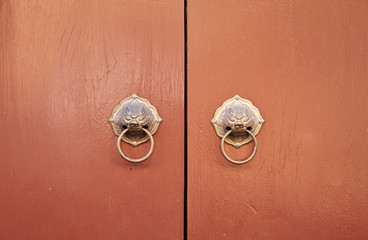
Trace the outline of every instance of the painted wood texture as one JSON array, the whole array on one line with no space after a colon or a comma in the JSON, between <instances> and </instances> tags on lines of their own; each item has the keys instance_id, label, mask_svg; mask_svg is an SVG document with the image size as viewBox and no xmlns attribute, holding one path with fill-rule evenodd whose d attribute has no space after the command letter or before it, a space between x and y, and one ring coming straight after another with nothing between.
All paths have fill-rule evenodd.
<instances>
[{"instance_id":1,"label":"painted wood texture","mask_svg":"<svg viewBox=\"0 0 368 240\"><path fill-rule=\"evenodd\" d=\"M16 1L0 1L0 24L1 28L0 53L0 123L1 127L0 142L0 239L110 239L183 239L184 142L184 80L183 63L184 53L184 6L182 1L163 0L159 1L130 0L124 1L80 1L20 0ZM148 99L156 106L163 121L158 132L154 136L156 145L152 156L145 162L138 164L128 163L119 156L116 147L116 137L107 121L113 108L123 99L134 93ZM128 148L126 153L133 157L143 156L149 145L134 149Z\"/></svg>"},{"instance_id":2,"label":"painted wood texture","mask_svg":"<svg viewBox=\"0 0 368 240\"><path fill-rule=\"evenodd\" d=\"M363 0L319 1L298 1L294 0L272 1L259 0L241 1L198 0L188 2L188 117L188 239L368 239L368 229L366 221L368 217L368 72L368 2ZM236 94L252 101L260 110L266 121L258 137L259 149L255 159L246 165L238 166L230 163L221 155L220 142L210 122L217 107ZM252 145L248 145L238 150L228 147L229 154L235 159L242 159L251 153Z\"/></svg>"}]
</instances>

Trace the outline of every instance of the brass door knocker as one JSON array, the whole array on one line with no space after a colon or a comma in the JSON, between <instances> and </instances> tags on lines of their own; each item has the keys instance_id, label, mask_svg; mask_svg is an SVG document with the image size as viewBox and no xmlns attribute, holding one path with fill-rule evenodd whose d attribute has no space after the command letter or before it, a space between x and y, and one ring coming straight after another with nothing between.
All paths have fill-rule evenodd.
<instances>
[{"instance_id":1,"label":"brass door knocker","mask_svg":"<svg viewBox=\"0 0 368 240\"><path fill-rule=\"evenodd\" d=\"M114 133L118 136L117 143L117 148L121 157L130 162L135 162L133 163L141 162L149 158L153 151L154 147L154 141L153 136L157 131L162 120L158 114L157 110L149 101L134 94L131 96L121 101L119 105L115 107L109 120L112 126ZM133 159L126 156L123 152L120 145L122 141L132 145L135 147L149 140L151 141L151 146L149 152L144 157L137 159Z\"/></svg>"},{"instance_id":2,"label":"brass door knocker","mask_svg":"<svg viewBox=\"0 0 368 240\"><path fill-rule=\"evenodd\" d=\"M259 111L251 102L236 95L232 98L224 102L223 105L216 110L214 117L211 121L218 136L222 138L221 143L221 150L225 158L229 161L235 164L243 164L248 162L253 159L257 151L258 145L255 135L256 136L261 128L264 120L261 116ZM236 161L230 158L226 153L224 147L225 142L237 148L254 140L254 146L253 153L247 159L240 161Z\"/></svg>"}]
</instances>

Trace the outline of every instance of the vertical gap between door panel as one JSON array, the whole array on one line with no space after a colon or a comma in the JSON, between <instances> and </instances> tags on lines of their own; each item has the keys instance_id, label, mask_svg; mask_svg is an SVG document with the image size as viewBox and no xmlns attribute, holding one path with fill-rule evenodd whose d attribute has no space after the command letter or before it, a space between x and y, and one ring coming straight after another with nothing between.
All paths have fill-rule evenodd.
<instances>
[{"instance_id":1,"label":"vertical gap between door panel","mask_svg":"<svg viewBox=\"0 0 368 240\"><path fill-rule=\"evenodd\" d=\"M188 201L187 202L188 186L188 149L187 145L188 133L187 129L188 125L188 91L187 93L188 87L188 70L187 66L188 60L187 34L187 0L184 0L184 240L187 240L187 213L188 213L187 209L187 205Z\"/></svg>"}]
</instances>

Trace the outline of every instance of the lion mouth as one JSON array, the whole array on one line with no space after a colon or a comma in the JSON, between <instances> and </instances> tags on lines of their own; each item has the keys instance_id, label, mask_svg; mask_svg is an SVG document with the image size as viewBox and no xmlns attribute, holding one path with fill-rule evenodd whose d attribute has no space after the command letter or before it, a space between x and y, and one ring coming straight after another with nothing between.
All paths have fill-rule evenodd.
<instances>
[{"instance_id":1,"label":"lion mouth","mask_svg":"<svg viewBox=\"0 0 368 240\"><path fill-rule=\"evenodd\" d=\"M139 122L137 120L133 119L134 120L131 120L128 124L129 127L134 128L138 128L139 126Z\"/></svg>"},{"instance_id":2,"label":"lion mouth","mask_svg":"<svg viewBox=\"0 0 368 240\"><path fill-rule=\"evenodd\" d=\"M244 128L245 126L246 125L242 122L238 121L234 123L234 128L239 128L237 129L241 128Z\"/></svg>"}]
</instances>

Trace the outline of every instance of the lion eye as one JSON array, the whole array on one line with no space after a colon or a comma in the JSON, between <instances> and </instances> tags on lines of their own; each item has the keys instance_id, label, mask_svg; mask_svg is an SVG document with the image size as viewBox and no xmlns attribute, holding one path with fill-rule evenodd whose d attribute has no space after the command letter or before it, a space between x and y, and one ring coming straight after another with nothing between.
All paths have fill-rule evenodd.
<instances>
[{"instance_id":1,"label":"lion eye","mask_svg":"<svg viewBox=\"0 0 368 240\"><path fill-rule=\"evenodd\" d=\"M126 120L130 121L132 119L131 116L126 115L125 118Z\"/></svg>"}]
</instances>

